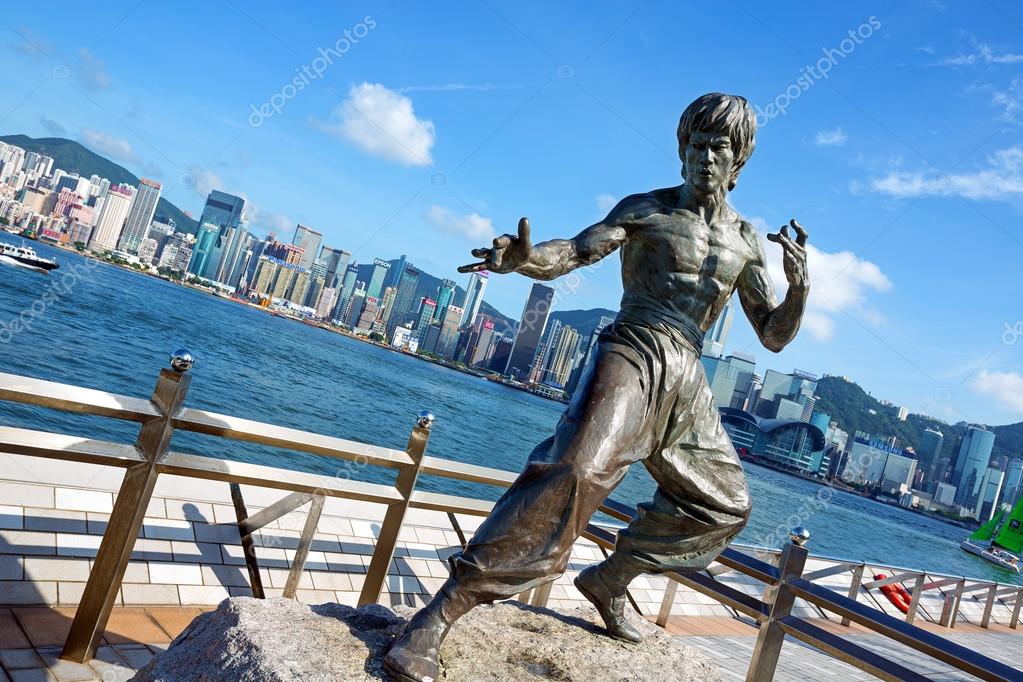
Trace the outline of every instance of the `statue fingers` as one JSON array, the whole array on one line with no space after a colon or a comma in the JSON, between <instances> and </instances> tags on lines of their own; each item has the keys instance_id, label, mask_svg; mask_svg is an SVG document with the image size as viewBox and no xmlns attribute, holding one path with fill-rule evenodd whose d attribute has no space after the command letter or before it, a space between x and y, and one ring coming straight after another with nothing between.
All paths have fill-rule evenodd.
<instances>
[{"instance_id":1,"label":"statue fingers","mask_svg":"<svg viewBox=\"0 0 1023 682\"><path fill-rule=\"evenodd\" d=\"M808 233L804 227L799 222L793 219L789 222L797 234L796 243L800 246L805 246L808 238Z\"/></svg>"},{"instance_id":2,"label":"statue fingers","mask_svg":"<svg viewBox=\"0 0 1023 682\"><path fill-rule=\"evenodd\" d=\"M457 268L459 273L468 273L491 269L489 261L482 261L482 262L467 264Z\"/></svg>"}]
</instances>

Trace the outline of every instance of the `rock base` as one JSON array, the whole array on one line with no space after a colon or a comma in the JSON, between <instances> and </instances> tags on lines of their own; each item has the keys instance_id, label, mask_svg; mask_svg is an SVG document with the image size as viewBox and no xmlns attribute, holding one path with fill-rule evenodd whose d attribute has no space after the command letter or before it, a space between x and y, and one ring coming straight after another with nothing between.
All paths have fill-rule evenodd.
<instances>
[{"instance_id":1,"label":"rock base","mask_svg":"<svg viewBox=\"0 0 1023 682\"><path fill-rule=\"evenodd\" d=\"M374 604L357 609L337 604L310 606L282 598L259 600L239 597L223 601L215 611L199 615L168 649L135 675L138 682L184 682L233 680L267 682L302 680L312 682L391 679L382 669L382 659L393 638L415 609L398 606L394 611ZM715 682L721 679L718 669L702 653L671 638L658 627L634 615L630 619L646 637L640 645L627 644L608 638L593 608L579 608L566 614L509 601L475 609L454 626L441 651L442 679L452 682L551 680L562 682L646 680Z\"/></svg>"}]
</instances>

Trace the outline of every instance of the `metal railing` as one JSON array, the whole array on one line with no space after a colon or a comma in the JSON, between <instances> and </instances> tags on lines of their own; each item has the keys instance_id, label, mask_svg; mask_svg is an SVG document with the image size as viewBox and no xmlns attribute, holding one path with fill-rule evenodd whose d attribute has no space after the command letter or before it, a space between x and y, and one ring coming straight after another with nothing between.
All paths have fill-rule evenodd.
<instances>
[{"instance_id":1,"label":"metal railing","mask_svg":"<svg viewBox=\"0 0 1023 682\"><path fill-rule=\"evenodd\" d=\"M250 517L234 494L242 542L265 522L310 501L314 505L302 534L311 539L325 496L366 501L387 505L359 599L360 605L378 601L408 508L486 517L493 502L416 489L420 473L507 488L516 478L514 473L425 455L434 418L426 411L418 416L405 450L390 449L186 407L192 356L180 350L171 357L171 368L162 370L149 400L8 374L0 373L0 399L53 409L136 422L141 425L134 445L0 425L0 452L119 467L126 471L61 656L81 663L92 657L103 633L159 475L168 474L289 491L290 495ZM758 622L759 632L747 677L748 682L773 680L784 638L790 636L885 680L921 680L920 674L791 613L797 598L851 622L985 680L1023 680L1022 672L913 625L922 592L957 585L943 616L943 624L954 625L962 594L983 589L988 591L983 625L987 627L995 599L1015 594L1011 628L1017 628L1023 597L1023 587L943 576L929 582L924 572L903 570L887 579L862 584L865 563L840 561L835 565L805 574L807 533L800 531L781 551L775 564L732 547L724 550L707 573L670 574L657 622L665 626L679 585L685 585ZM299 471L170 451L169 444L176 429L369 464L397 471L392 484L332 479ZM905 622L855 600L861 589L913 579L911 610ZM766 584L762 598L745 593L715 578L732 570ZM812 581L852 570L854 580L847 596ZM583 535L605 551L614 548L614 532L591 522ZM632 520L633 509L608 499L600 510L623 523ZM549 584L520 597L535 605L546 605L550 590ZM299 551L287 583L297 583L305 558Z\"/></svg>"}]
</instances>

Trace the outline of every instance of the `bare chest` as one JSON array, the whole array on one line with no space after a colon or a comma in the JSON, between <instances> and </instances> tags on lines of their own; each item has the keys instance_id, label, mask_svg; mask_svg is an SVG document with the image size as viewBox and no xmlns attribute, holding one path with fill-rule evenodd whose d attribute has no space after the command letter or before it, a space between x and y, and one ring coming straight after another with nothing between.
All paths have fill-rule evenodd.
<instances>
[{"instance_id":1,"label":"bare chest","mask_svg":"<svg viewBox=\"0 0 1023 682\"><path fill-rule=\"evenodd\" d=\"M751 250L741 233L739 223L725 221L709 224L687 212L677 211L650 217L632 234L623 252L624 264L668 277L674 275L710 277L723 284L733 283L750 257Z\"/></svg>"}]
</instances>

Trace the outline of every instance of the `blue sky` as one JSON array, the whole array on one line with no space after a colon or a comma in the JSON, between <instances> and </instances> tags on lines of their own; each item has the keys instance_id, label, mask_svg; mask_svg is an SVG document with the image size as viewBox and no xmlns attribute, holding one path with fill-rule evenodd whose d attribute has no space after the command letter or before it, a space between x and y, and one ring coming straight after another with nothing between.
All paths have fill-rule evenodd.
<instances>
[{"instance_id":1,"label":"blue sky","mask_svg":"<svg viewBox=\"0 0 1023 682\"><path fill-rule=\"evenodd\" d=\"M876 396L949 421L1012 422L1023 419L1023 316L1020 258L1023 253L1023 9L1007 2L818 3L796 7L762 3L593 2L563 5L471 1L428 5L397 1L300 8L274 3L71 5L52 15L25 4L8 7L0 21L3 60L0 132L74 137L134 171L163 181L167 198L195 215L211 186L248 197L253 229L289 235L297 221L315 228L362 261L403 254L435 275L453 277L472 249L529 215L536 240L570 235L599 219L616 198L679 181L674 132L681 109L700 93L716 90L745 95L763 113L757 148L731 198L736 207L766 231L796 217L810 230L813 294L803 332L780 356L761 349L742 318L733 325L729 347L756 355L759 367L849 375ZM617 258L564 289L559 309L618 306ZM486 299L516 317L530 285L522 276L493 277Z\"/></svg>"}]
</instances>

